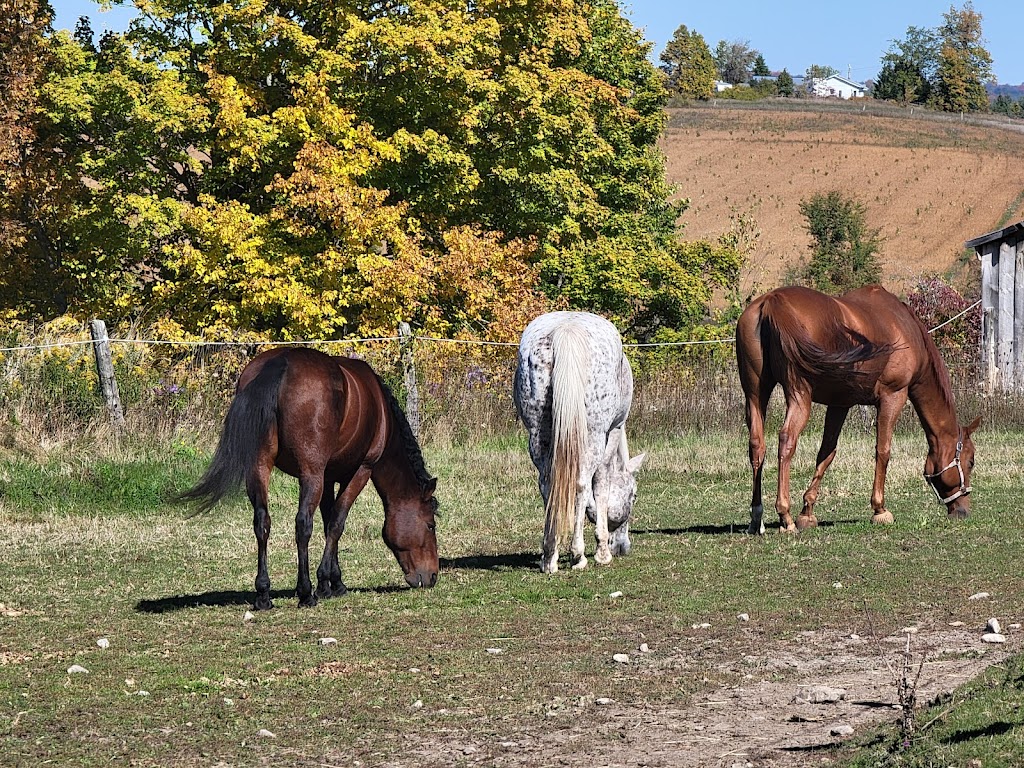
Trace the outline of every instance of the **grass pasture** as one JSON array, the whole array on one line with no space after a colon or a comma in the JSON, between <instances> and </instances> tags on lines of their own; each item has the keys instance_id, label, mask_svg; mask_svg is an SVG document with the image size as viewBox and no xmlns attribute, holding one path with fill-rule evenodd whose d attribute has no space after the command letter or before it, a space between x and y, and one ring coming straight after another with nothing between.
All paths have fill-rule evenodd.
<instances>
[{"instance_id":1,"label":"grass pasture","mask_svg":"<svg viewBox=\"0 0 1024 768\"><path fill-rule=\"evenodd\" d=\"M699 704L760 681L784 685L805 680L807 670L772 662L789 653L815 659L818 637L888 637L912 624L926 634L960 620L979 638L989 615L1007 625L1022 620L1024 524L1019 513L1021 434L986 430L979 435L973 518L950 523L919 476L926 446L919 430L897 436L886 497L898 523L881 529L867 523L874 440L850 421L819 504L820 529L797 537L745 535L749 491L745 435L738 430L646 441L636 434L632 448L647 451L634 520L633 554L606 567L545 577L536 569L542 520L535 476L521 436L424 448L429 469L439 476L441 579L434 590L405 590L398 567L380 539L381 510L373 490L366 490L350 516L340 558L350 594L301 611L293 598L295 482L277 474L272 490L271 572L276 608L246 621L256 567L250 512L241 499L194 519L164 500L200 474L206 459L183 443L53 455L42 461L7 458L0 469L0 764L21 765L504 765L585 764L568 754L583 748L597 764L732 765L707 734L686 745L664 737L674 718L715 718ZM1021 753L1019 697L1006 704L1003 730L967 725L944 742L898 756L899 765L958 765L994 755ZM818 435L810 431L798 451L795 491L808 480ZM759 761L756 742L745 755L756 765L820 765L821 751L791 752L783 762ZM858 733L859 756L884 754L885 738ZM981 590L992 595L986 602L967 599ZM626 664L613 662L614 653L630 654ZM637 738L661 733L658 744ZM696 748L699 762L681 755ZM89 673L68 674L74 663Z\"/></svg>"}]
</instances>

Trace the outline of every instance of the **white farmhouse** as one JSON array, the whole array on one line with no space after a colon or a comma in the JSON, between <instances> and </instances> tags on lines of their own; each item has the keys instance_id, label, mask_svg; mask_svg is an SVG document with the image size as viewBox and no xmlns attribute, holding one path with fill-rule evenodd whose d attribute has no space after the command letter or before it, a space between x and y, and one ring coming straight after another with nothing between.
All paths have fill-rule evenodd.
<instances>
[{"instance_id":1,"label":"white farmhouse","mask_svg":"<svg viewBox=\"0 0 1024 768\"><path fill-rule=\"evenodd\" d=\"M833 75L826 78L817 78L813 80L812 91L815 96L822 97L835 97L846 99L864 97L866 93L866 86L839 75Z\"/></svg>"}]
</instances>

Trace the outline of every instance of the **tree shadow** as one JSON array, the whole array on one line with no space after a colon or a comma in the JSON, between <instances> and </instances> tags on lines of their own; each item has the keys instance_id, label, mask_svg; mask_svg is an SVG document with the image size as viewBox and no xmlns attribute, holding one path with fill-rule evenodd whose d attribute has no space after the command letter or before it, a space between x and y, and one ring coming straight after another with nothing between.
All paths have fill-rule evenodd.
<instances>
[{"instance_id":1,"label":"tree shadow","mask_svg":"<svg viewBox=\"0 0 1024 768\"><path fill-rule=\"evenodd\" d=\"M452 558L441 558L440 563L442 569L467 570L487 570L491 571L506 570L535 570L539 568L540 556L538 552L489 555L475 555Z\"/></svg>"}]
</instances>

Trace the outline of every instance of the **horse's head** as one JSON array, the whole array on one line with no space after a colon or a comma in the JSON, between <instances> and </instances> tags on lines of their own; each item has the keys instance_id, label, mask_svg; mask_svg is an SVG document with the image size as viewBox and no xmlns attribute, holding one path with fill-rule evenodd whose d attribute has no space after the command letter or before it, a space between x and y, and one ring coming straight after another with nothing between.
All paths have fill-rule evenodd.
<instances>
[{"instance_id":1,"label":"horse's head","mask_svg":"<svg viewBox=\"0 0 1024 768\"><path fill-rule=\"evenodd\" d=\"M613 555L620 556L628 554L631 548L629 536L629 520L636 497L636 474L645 459L645 453L639 455L625 461L618 460L611 462L611 466L607 468L606 474L608 506L608 523L611 534L610 545Z\"/></svg>"},{"instance_id":2,"label":"horse's head","mask_svg":"<svg viewBox=\"0 0 1024 768\"><path fill-rule=\"evenodd\" d=\"M406 582L412 587L433 587L437 581L439 570L439 562L435 526L435 517L438 506L434 493L436 486L436 478L431 478L421 491L405 497L389 499L383 530L383 539L396 558L405 575Z\"/></svg>"},{"instance_id":3,"label":"horse's head","mask_svg":"<svg viewBox=\"0 0 1024 768\"><path fill-rule=\"evenodd\" d=\"M938 443L926 460L925 473L926 480L932 487L939 501L944 504L950 517L959 519L966 518L970 512L971 475L975 461L975 448L971 435L980 426L981 418L979 415L970 425L959 427L956 442L951 454L949 447Z\"/></svg>"}]
</instances>

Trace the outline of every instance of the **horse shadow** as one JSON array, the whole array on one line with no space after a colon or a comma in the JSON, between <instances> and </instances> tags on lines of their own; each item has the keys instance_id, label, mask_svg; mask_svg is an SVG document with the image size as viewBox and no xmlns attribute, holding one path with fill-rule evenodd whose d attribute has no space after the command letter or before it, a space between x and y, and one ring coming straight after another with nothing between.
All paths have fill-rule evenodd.
<instances>
[{"instance_id":1,"label":"horse shadow","mask_svg":"<svg viewBox=\"0 0 1024 768\"><path fill-rule=\"evenodd\" d=\"M521 552L519 553L512 553L488 555L474 555L451 558L440 558L441 569L452 570L477 570L490 571L513 570L538 570L540 556L538 552Z\"/></svg>"},{"instance_id":2,"label":"horse shadow","mask_svg":"<svg viewBox=\"0 0 1024 768\"><path fill-rule=\"evenodd\" d=\"M683 527L651 528L639 528L631 530L631 534L642 535L680 536L687 535L747 535L747 528L750 523L739 523L726 525L698 525ZM818 528L829 528L838 526L855 525L863 521L851 520L841 520L831 521L825 520L818 523ZM773 526L765 522L766 530L771 531Z\"/></svg>"},{"instance_id":3,"label":"horse shadow","mask_svg":"<svg viewBox=\"0 0 1024 768\"><path fill-rule=\"evenodd\" d=\"M255 599L255 592L238 590L222 590L191 594L185 594L162 598L140 600L136 603L135 610L140 613L161 614L202 607L221 607L240 606L251 607ZM397 585L384 585L375 587L349 587L347 592L357 594L363 593L380 594L388 594L407 590L408 587ZM295 589L275 589L270 592L271 599L276 600L281 599L286 600L295 598Z\"/></svg>"}]
</instances>

